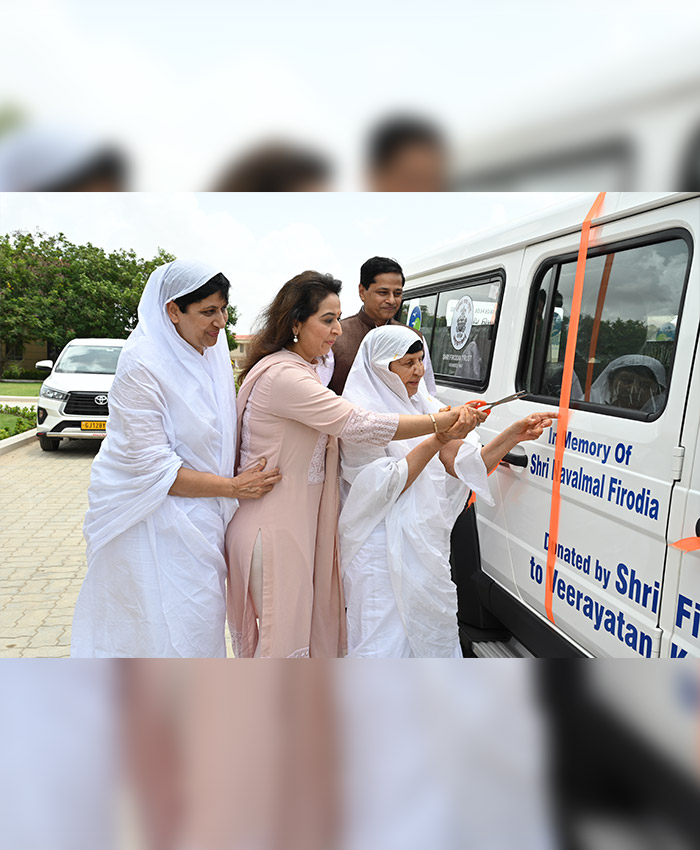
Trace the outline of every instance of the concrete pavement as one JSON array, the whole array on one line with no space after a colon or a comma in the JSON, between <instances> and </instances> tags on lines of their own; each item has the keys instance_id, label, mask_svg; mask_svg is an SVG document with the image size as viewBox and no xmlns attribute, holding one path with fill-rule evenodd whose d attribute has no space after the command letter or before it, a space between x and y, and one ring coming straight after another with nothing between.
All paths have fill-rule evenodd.
<instances>
[{"instance_id":1,"label":"concrete pavement","mask_svg":"<svg viewBox=\"0 0 700 850\"><path fill-rule=\"evenodd\" d=\"M35 438L0 456L0 657L68 657L70 653L70 635L73 611L86 569L85 544L82 533L91 466L102 440L63 440L57 452L43 452ZM227 655L233 656L229 632L226 628Z\"/></svg>"},{"instance_id":2,"label":"concrete pavement","mask_svg":"<svg viewBox=\"0 0 700 850\"><path fill-rule=\"evenodd\" d=\"M35 440L0 456L0 631L0 657L60 657L69 655L72 613L86 568L85 552L82 525L87 505L87 492L91 464L101 444L100 440L64 441L56 452L43 452Z\"/></svg>"},{"instance_id":3,"label":"concrete pavement","mask_svg":"<svg viewBox=\"0 0 700 850\"><path fill-rule=\"evenodd\" d=\"M0 405L6 405L23 407L28 408L36 408L39 400L38 397L14 396L0 395Z\"/></svg>"}]
</instances>

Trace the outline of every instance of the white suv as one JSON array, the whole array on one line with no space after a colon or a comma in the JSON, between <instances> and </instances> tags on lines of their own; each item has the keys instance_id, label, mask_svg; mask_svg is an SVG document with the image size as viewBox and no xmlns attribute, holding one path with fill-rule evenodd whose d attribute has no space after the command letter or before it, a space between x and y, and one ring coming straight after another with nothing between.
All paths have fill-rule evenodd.
<instances>
[{"instance_id":1,"label":"white suv","mask_svg":"<svg viewBox=\"0 0 700 850\"><path fill-rule=\"evenodd\" d=\"M41 448L45 451L52 451L58 448L61 438L81 439L88 438L101 438L105 436L108 411L108 394L125 340L121 339L74 339L63 349L55 364L50 360L36 362L36 369L52 372L42 384L37 410L37 434Z\"/></svg>"}]
</instances>

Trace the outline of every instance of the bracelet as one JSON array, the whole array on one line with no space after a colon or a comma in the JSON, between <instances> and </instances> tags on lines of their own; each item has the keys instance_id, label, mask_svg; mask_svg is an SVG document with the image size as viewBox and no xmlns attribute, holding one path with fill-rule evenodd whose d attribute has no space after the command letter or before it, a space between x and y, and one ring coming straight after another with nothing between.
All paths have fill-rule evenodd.
<instances>
[{"instance_id":1,"label":"bracelet","mask_svg":"<svg viewBox=\"0 0 700 850\"><path fill-rule=\"evenodd\" d=\"M435 417L433 413L429 413L430 418L433 424L434 430L437 435L438 432L438 428L437 423Z\"/></svg>"}]
</instances>

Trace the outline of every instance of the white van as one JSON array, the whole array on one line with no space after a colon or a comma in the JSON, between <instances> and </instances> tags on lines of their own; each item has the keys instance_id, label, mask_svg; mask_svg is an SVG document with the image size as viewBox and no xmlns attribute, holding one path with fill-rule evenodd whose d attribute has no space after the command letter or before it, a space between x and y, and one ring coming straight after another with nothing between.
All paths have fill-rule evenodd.
<instances>
[{"instance_id":1,"label":"white van","mask_svg":"<svg viewBox=\"0 0 700 850\"><path fill-rule=\"evenodd\" d=\"M476 539L473 509L465 512L454 529L452 553L453 573L458 587L460 628L466 654L529 654L539 656L700 657L700 551L682 552L669 545L682 538L700 536L700 275L696 254L700 225L700 195L693 193L608 193L592 228L585 275L561 483L561 511L553 582L552 623L545 610L545 582L557 423L537 441L519 445L489 478L496 507L477 503L478 535ZM595 197L590 196L420 259L409 267L400 319L419 323L428 343L440 398L451 405L478 398L493 401L521 389L527 392L522 399L495 408L479 431L484 443L518 417L558 407L576 262L583 221Z\"/></svg>"}]
</instances>

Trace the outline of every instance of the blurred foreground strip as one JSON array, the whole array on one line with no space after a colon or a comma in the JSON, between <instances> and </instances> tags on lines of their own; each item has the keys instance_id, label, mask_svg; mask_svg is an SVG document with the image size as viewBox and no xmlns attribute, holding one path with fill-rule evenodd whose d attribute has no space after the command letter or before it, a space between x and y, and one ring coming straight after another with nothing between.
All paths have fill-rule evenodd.
<instances>
[{"instance_id":1,"label":"blurred foreground strip","mask_svg":"<svg viewBox=\"0 0 700 850\"><path fill-rule=\"evenodd\" d=\"M499 661L272 662L244 661L7 661L0 662L0 850L298 850L423 850L591 848L692 848L697 844L698 716L700 677L697 665Z\"/></svg>"}]
</instances>

